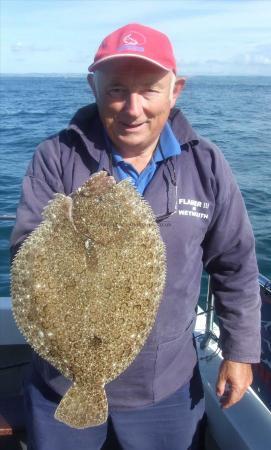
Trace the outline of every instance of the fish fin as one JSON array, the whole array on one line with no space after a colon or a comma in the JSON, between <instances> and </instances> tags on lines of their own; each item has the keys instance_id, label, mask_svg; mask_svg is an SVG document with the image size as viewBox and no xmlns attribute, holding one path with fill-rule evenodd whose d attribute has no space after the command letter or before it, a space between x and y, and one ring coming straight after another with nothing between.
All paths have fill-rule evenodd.
<instances>
[{"instance_id":1,"label":"fish fin","mask_svg":"<svg viewBox=\"0 0 271 450\"><path fill-rule=\"evenodd\" d=\"M100 196L110 191L112 187L116 185L116 181L113 176L108 175L107 171L99 171L94 174L81 186L76 191L71 194L72 198L76 198L79 196L87 196L87 197L91 196L93 197Z\"/></svg>"},{"instance_id":2,"label":"fish fin","mask_svg":"<svg viewBox=\"0 0 271 450\"><path fill-rule=\"evenodd\" d=\"M108 405L105 391L102 385L94 385L91 389L87 388L83 385L74 384L67 392L62 399L56 410L54 417L58 420L74 428L81 429L94 426L97 426L106 422L108 415Z\"/></svg>"},{"instance_id":3,"label":"fish fin","mask_svg":"<svg viewBox=\"0 0 271 450\"><path fill-rule=\"evenodd\" d=\"M68 220L72 221L72 200L71 198L60 193L55 193L53 199L49 200L47 204L44 208L42 212L43 219L46 219L54 222L57 217L59 218L65 216Z\"/></svg>"}]
</instances>

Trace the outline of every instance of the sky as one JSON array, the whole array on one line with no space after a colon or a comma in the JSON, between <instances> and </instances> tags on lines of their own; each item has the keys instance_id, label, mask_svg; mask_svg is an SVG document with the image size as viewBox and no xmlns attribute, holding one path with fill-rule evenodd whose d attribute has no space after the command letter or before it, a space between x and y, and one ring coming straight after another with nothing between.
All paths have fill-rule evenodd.
<instances>
[{"instance_id":1,"label":"sky","mask_svg":"<svg viewBox=\"0 0 271 450\"><path fill-rule=\"evenodd\" d=\"M156 28L168 35L174 47L178 68L178 73L184 75L271 75L271 0L160 0L156 1L132 0L117 1L113 0L0 0L1 41L0 54L0 72L4 74L44 73L85 74L102 39L114 30L126 24L135 22Z\"/></svg>"}]
</instances>

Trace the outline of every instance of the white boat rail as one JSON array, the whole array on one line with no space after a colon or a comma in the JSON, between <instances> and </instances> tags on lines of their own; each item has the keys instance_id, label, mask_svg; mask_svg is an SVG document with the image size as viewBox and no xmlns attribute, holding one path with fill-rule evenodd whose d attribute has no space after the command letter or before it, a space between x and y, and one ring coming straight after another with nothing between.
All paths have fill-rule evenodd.
<instances>
[{"instance_id":1,"label":"white boat rail","mask_svg":"<svg viewBox=\"0 0 271 450\"><path fill-rule=\"evenodd\" d=\"M12 221L16 219L16 215L10 214L3 214L1 215L0 216L0 221Z\"/></svg>"}]
</instances>

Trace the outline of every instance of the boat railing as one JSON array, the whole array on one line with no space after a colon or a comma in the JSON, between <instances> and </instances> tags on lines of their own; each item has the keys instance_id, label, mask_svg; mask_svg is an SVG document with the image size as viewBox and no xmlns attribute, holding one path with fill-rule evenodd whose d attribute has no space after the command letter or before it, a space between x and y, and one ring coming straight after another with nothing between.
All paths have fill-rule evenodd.
<instances>
[{"instance_id":1,"label":"boat railing","mask_svg":"<svg viewBox=\"0 0 271 450\"><path fill-rule=\"evenodd\" d=\"M206 300L205 305L206 303L206 310L205 308L204 312L206 315L206 322L204 336L200 344L201 349L203 349L207 347L211 339L215 338L214 337L213 331L214 319L215 310L214 305L215 299L211 289L211 278L212 277L208 276L208 287Z\"/></svg>"},{"instance_id":2,"label":"boat railing","mask_svg":"<svg viewBox=\"0 0 271 450\"><path fill-rule=\"evenodd\" d=\"M16 215L10 214L3 214L1 215L0 216L0 221L14 221L16 219Z\"/></svg>"},{"instance_id":3,"label":"boat railing","mask_svg":"<svg viewBox=\"0 0 271 450\"><path fill-rule=\"evenodd\" d=\"M214 322L215 318L215 309L214 305L215 299L211 289L211 278L209 275L208 280L208 288L206 302L206 308L204 312L206 315L206 320L205 333L204 337L201 342L200 347L203 349L207 347L210 341L210 340L214 338L213 329ZM271 282L268 278L261 274L259 274L258 279L259 284L263 291L263 293L270 296L271 294Z\"/></svg>"},{"instance_id":4,"label":"boat railing","mask_svg":"<svg viewBox=\"0 0 271 450\"><path fill-rule=\"evenodd\" d=\"M265 294L271 295L271 282L268 278L261 274L259 274L259 278L258 276L260 286L262 287Z\"/></svg>"}]
</instances>

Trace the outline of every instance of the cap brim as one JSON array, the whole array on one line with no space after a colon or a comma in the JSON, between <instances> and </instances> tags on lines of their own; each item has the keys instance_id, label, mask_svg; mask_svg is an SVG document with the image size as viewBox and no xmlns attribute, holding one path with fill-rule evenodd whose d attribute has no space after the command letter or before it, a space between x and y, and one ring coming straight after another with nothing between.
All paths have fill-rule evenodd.
<instances>
[{"instance_id":1,"label":"cap brim","mask_svg":"<svg viewBox=\"0 0 271 450\"><path fill-rule=\"evenodd\" d=\"M114 59L127 57L128 58L135 58L139 59L144 60L161 68L165 70L166 71L170 71L172 70L175 74L175 69L171 67L170 68L163 65L152 59L145 56L139 55L132 53L119 53L119 54L108 56L100 59L99 61L95 62L88 67L88 71L91 72L95 71L101 64L107 61Z\"/></svg>"}]
</instances>

